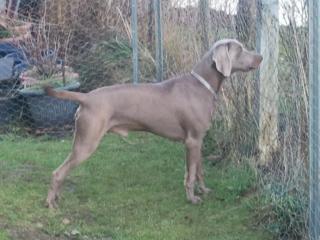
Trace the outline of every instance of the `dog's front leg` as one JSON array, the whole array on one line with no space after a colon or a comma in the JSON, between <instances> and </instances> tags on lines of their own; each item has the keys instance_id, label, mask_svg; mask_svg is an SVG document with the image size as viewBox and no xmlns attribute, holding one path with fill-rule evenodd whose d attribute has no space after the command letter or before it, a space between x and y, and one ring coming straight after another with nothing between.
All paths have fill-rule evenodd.
<instances>
[{"instance_id":1,"label":"dog's front leg","mask_svg":"<svg viewBox=\"0 0 320 240\"><path fill-rule=\"evenodd\" d=\"M195 204L201 202L201 198L197 196L194 195L194 188L196 179L197 171L197 167L199 163L201 160L201 145L202 141L197 139L191 138L190 138L185 141L186 149L186 170L184 182L187 198L191 203Z\"/></svg>"}]
</instances>

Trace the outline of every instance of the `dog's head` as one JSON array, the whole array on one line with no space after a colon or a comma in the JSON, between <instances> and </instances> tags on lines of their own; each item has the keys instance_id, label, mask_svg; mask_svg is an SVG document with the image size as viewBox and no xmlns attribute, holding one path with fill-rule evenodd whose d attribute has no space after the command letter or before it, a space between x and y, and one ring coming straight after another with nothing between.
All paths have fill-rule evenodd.
<instances>
[{"instance_id":1,"label":"dog's head","mask_svg":"<svg viewBox=\"0 0 320 240\"><path fill-rule=\"evenodd\" d=\"M245 72L256 69L258 68L263 58L260 54L246 50L243 46L239 41L232 39L225 39L216 42L213 46L211 50L212 54L212 60L217 70L225 77L229 77L233 73L239 71Z\"/></svg>"}]
</instances>

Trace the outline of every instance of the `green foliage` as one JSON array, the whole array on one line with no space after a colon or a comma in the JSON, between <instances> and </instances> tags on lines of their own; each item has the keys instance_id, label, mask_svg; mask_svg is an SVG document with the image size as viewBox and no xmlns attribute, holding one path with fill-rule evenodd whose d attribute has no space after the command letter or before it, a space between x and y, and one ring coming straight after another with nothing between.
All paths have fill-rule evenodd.
<instances>
[{"instance_id":1,"label":"green foliage","mask_svg":"<svg viewBox=\"0 0 320 240\"><path fill-rule=\"evenodd\" d=\"M0 230L0 240L9 240L10 239L7 234L7 233L2 230Z\"/></svg>"},{"instance_id":2,"label":"green foliage","mask_svg":"<svg viewBox=\"0 0 320 240\"><path fill-rule=\"evenodd\" d=\"M94 89L99 87L106 86L118 83L132 83L132 50L130 44L127 40L123 40L115 38L107 41L102 41L95 45L90 49L81 54L74 59L74 67L80 75L81 87L86 91ZM142 81L146 78L150 79L154 71L154 65L150 58L148 58L144 55L148 55L145 51L141 51L139 60L141 68L140 77Z\"/></svg>"},{"instance_id":3,"label":"green foliage","mask_svg":"<svg viewBox=\"0 0 320 240\"><path fill-rule=\"evenodd\" d=\"M11 236L15 236L14 240L27 239L71 239L67 237L78 232L78 239L94 239L135 240L163 239L170 240L181 239L250 240L271 239L264 231L250 227L252 215L248 207L251 197L245 194L253 185L255 181L254 175L250 168L229 165L212 167L205 163L207 185L214 189L214 193L207 195L201 205L192 205L186 202L183 185L184 167L184 146L147 134L131 134L127 142L116 136L109 136L103 140L98 150L91 159L74 170L65 182L59 209L51 212L43 206L52 171L62 162L69 152L71 145L71 140L43 138L25 138L3 137L1 143L3 147L0 153L0 206L7 206L1 209L0 225Z\"/></svg>"},{"instance_id":4,"label":"green foliage","mask_svg":"<svg viewBox=\"0 0 320 240\"><path fill-rule=\"evenodd\" d=\"M243 196L250 195L250 193L254 193L256 188L256 178L255 174L253 170L249 165L245 164L235 165L229 163L225 164L218 164L215 169L224 169L220 174L215 174L221 178L220 181L221 193L220 197L226 201L233 201L241 199ZM217 191L220 189L218 187Z\"/></svg>"},{"instance_id":5,"label":"green foliage","mask_svg":"<svg viewBox=\"0 0 320 240\"><path fill-rule=\"evenodd\" d=\"M109 41L103 41L93 46L91 49L76 57L74 61L75 69L80 75L80 79L82 88L89 90L104 86L110 85L114 83L123 81L125 82L131 80L131 48L129 42L122 40L113 39Z\"/></svg>"},{"instance_id":6,"label":"green foliage","mask_svg":"<svg viewBox=\"0 0 320 240\"><path fill-rule=\"evenodd\" d=\"M214 155L218 158L228 158L228 156L233 156L230 160L238 163L242 159L252 158L256 154L257 140L257 129L252 117L247 117L249 118L245 120L240 118L237 122L233 122L231 126L227 126L226 119L217 119L213 121L212 126L207 133L203 143L203 147L202 151L204 156L210 156Z\"/></svg>"},{"instance_id":7,"label":"green foliage","mask_svg":"<svg viewBox=\"0 0 320 240\"><path fill-rule=\"evenodd\" d=\"M222 121L213 121L212 126L208 131L204 139L203 143L202 152L203 156L217 155L218 156L225 158L229 151L230 145L230 140L228 136L229 135L225 133L226 129Z\"/></svg>"},{"instance_id":8,"label":"green foliage","mask_svg":"<svg viewBox=\"0 0 320 240\"><path fill-rule=\"evenodd\" d=\"M60 79L58 78L51 77L47 78L44 78L40 81L38 83L34 84L31 86L21 90L19 91L23 92L42 91L43 87L44 86L49 85L47 86L51 86L55 88L60 88L68 86L75 86L79 84L77 81L79 79L75 78L67 78L65 79L65 83Z\"/></svg>"},{"instance_id":9,"label":"green foliage","mask_svg":"<svg viewBox=\"0 0 320 240\"><path fill-rule=\"evenodd\" d=\"M308 198L306 192L301 189L295 189L288 191L288 189L278 183L268 184L264 195L260 202L260 206L257 210L257 216L261 224L263 224L269 232L270 232L278 239L289 240L295 240L306 239L307 233L307 220Z\"/></svg>"},{"instance_id":10,"label":"green foliage","mask_svg":"<svg viewBox=\"0 0 320 240\"><path fill-rule=\"evenodd\" d=\"M12 35L9 30L1 26L0 27L0 39L4 38L8 38L12 36Z\"/></svg>"}]
</instances>

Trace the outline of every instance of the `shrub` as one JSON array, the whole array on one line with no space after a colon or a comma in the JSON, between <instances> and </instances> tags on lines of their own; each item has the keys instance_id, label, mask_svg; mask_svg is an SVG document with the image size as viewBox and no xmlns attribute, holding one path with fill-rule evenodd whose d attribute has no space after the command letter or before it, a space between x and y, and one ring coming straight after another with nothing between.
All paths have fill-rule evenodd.
<instances>
[{"instance_id":1,"label":"shrub","mask_svg":"<svg viewBox=\"0 0 320 240\"><path fill-rule=\"evenodd\" d=\"M125 82L129 80L131 72L131 67L127 67L131 65L131 50L130 46L127 42L123 41L115 40L105 41L101 42L94 46L88 51L76 57L75 67L78 71L80 75L80 79L82 88L86 90L90 90L99 87L107 85L111 85L117 81L121 82Z\"/></svg>"},{"instance_id":2,"label":"shrub","mask_svg":"<svg viewBox=\"0 0 320 240\"><path fill-rule=\"evenodd\" d=\"M91 90L100 87L110 85L117 83L132 83L132 50L130 44L127 40L122 40L115 38L107 41L102 41L94 46L88 51L86 51L75 58L74 63L75 69L79 72L82 89L85 91ZM154 64L141 54L139 61L142 66L140 70L140 76L142 81L145 81L150 78L154 71Z\"/></svg>"},{"instance_id":3,"label":"shrub","mask_svg":"<svg viewBox=\"0 0 320 240\"><path fill-rule=\"evenodd\" d=\"M262 205L257 210L257 218L259 219L259 223L265 227L269 231L278 239L285 240L298 240L307 239L307 219L308 200L306 192L301 189L290 189L278 183L268 184L260 204Z\"/></svg>"}]
</instances>

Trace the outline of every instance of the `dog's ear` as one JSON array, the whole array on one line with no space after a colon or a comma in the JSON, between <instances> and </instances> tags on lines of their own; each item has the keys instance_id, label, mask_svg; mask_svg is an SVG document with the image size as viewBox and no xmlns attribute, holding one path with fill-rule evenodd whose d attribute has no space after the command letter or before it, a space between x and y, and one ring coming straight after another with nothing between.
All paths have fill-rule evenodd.
<instances>
[{"instance_id":1,"label":"dog's ear","mask_svg":"<svg viewBox=\"0 0 320 240\"><path fill-rule=\"evenodd\" d=\"M229 44L227 43L223 43L213 48L212 56L212 60L215 64L218 71L225 77L230 77L232 65L229 53Z\"/></svg>"}]
</instances>

